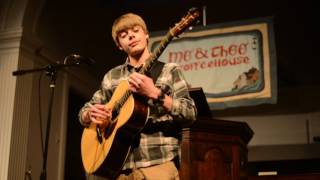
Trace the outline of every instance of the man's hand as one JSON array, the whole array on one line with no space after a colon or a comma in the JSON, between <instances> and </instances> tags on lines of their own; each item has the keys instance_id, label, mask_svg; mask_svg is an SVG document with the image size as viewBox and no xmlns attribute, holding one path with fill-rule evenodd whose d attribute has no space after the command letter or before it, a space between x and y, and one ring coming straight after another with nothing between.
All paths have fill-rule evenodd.
<instances>
[{"instance_id":1,"label":"man's hand","mask_svg":"<svg viewBox=\"0 0 320 180\"><path fill-rule=\"evenodd\" d=\"M111 122L112 118L112 109L110 108L106 108L105 105L99 104L93 104L95 105L90 105L90 107L87 111L85 115L87 121L92 122L99 125L100 128L104 128L108 127Z\"/></svg>"},{"instance_id":2,"label":"man's hand","mask_svg":"<svg viewBox=\"0 0 320 180\"><path fill-rule=\"evenodd\" d=\"M128 80L130 84L130 86L129 88L131 91L147 97L149 98L156 99L160 93L160 89L159 89L156 87L155 86L152 79L144 75L135 72L130 75Z\"/></svg>"}]
</instances>

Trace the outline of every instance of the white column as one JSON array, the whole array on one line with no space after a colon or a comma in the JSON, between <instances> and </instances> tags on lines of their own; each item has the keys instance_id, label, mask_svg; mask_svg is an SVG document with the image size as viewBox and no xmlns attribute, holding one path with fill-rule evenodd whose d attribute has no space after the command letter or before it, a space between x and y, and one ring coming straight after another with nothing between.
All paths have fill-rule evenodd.
<instances>
[{"instance_id":1,"label":"white column","mask_svg":"<svg viewBox=\"0 0 320 180\"><path fill-rule=\"evenodd\" d=\"M21 31L17 31L5 32L1 31L0 34L0 78L1 76L0 85L0 113L1 117L0 136L0 172L0 179L8 179L8 174L10 151L12 129L12 125L14 113L14 103L16 88L16 77L12 76L12 71L18 67L18 62L19 44L21 35Z\"/></svg>"}]
</instances>

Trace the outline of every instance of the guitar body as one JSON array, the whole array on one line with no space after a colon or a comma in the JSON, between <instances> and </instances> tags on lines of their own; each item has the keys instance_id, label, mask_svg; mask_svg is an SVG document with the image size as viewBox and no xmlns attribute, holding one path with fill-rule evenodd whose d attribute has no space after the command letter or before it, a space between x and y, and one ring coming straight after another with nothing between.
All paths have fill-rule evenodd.
<instances>
[{"instance_id":1,"label":"guitar body","mask_svg":"<svg viewBox=\"0 0 320 180\"><path fill-rule=\"evenodd\" d=\"M83 164L86 172L90 174L95 174L104 176L113 179L117 177L119 172L122 168L129 153L132 142L136 136L143 128L147 122L149 114L149 109L147 105L139 101L138 98L131 94L124 102L116 117L112 117L113 122L106 131L102 130L102 141L98 140L96 123L91 123L89 127L84 129L81 141L81 152ZM124 80L119 83L110 100L105 107L114 109L119 100L129 91L129 85L128 81Z\"/></svg>"}]
</instances>

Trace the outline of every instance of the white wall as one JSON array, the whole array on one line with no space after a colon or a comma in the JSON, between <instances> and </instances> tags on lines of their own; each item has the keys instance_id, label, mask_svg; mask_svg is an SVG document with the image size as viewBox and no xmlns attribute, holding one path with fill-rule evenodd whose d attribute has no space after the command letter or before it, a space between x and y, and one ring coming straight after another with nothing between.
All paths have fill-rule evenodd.
<instances>
[{"instance_id":1,"label":"white wall","mask_svg":"<svg viewBox=\"0 0 320 180\"><path fill-rule=\"evenodd\" d=\"M249 161L282 160L305 159L316 158L320 158L320 142L314 142L313 137L320 136L320 112L307 112L309 113L287 114L272 115L242 116L235 117L230 116L226 116L222 119L228 120L246 122L254 132L253 137L249 143L248 149L249 149L248 157Z\"/></svg>"},{"instance_id":2,"label":"white wall","mask_svg":"<svg viewBox=\"0 0 320 180\"><path fill-rule=\"evenodd\" d=\"M250 127L254 130L254 135L249 144L251 146L265 145L302 144L308 144L313 141L312 138L313 136L320 135L319 130L319 123L317 123L320 118L320 112L312 112L310 113L297 114L279 115L254 116L232 117L225 117L225 119L236 121L243 121L247 122Z\"/></svg>"}]
</instances>

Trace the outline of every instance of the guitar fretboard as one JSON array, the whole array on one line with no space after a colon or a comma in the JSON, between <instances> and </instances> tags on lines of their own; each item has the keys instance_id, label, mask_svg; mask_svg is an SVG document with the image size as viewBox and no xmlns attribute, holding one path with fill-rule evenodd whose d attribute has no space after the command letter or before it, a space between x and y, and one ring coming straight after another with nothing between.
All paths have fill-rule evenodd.
<instances>
[{"instance_id":1,"label":"guitar fretboard","mask_svg":"<svg viewBox=\"0 0 320 180\"><path fill-rule=\"evenodd\" d=\"M155 60L161 55L164 50L168 45L173 38L174 37L171 33L170 30L166 35L165 37L161 42L159 46L154 52L146 61L146 63L139 71L140 74L146 74L151 68Z\"/></svg>"}]
</instances>

